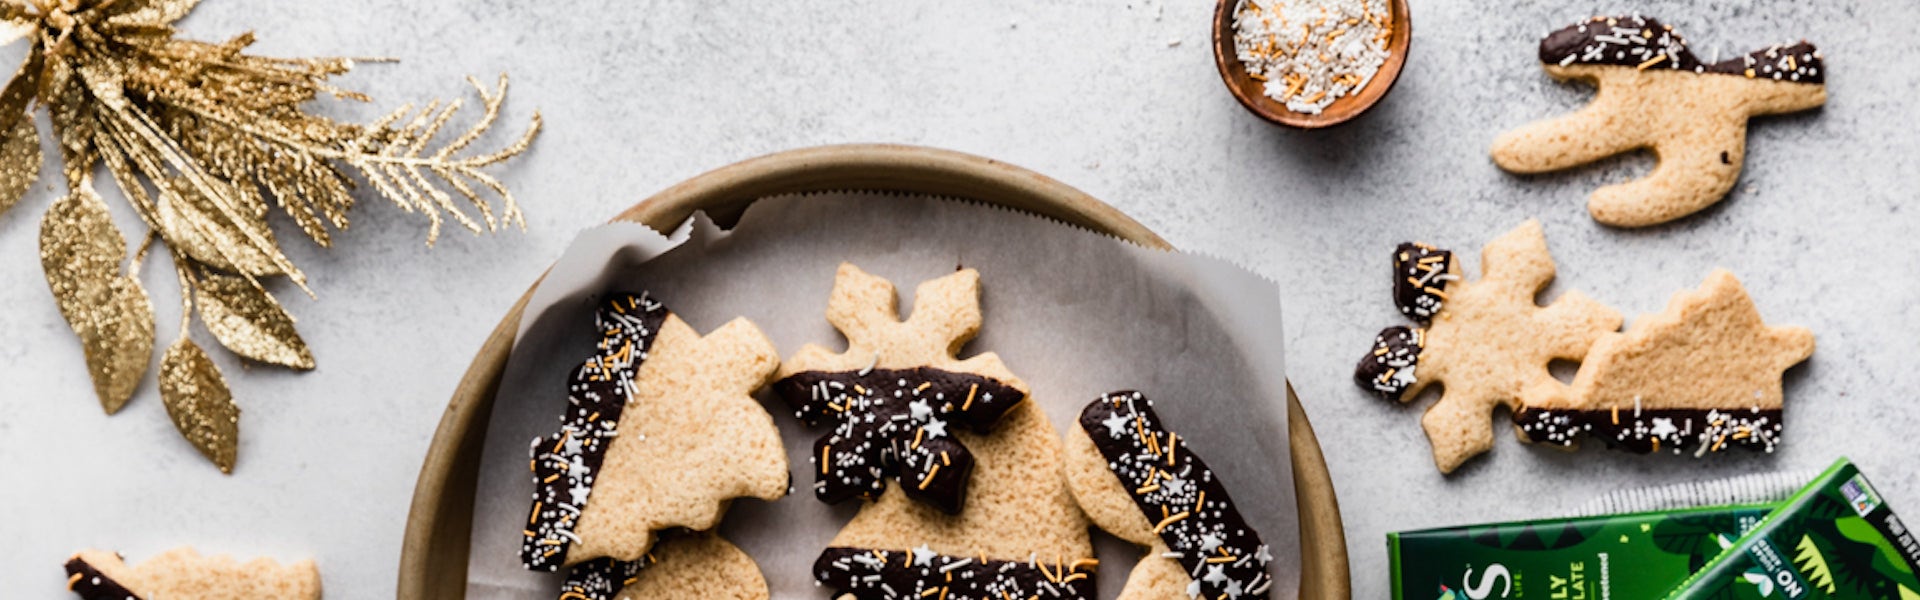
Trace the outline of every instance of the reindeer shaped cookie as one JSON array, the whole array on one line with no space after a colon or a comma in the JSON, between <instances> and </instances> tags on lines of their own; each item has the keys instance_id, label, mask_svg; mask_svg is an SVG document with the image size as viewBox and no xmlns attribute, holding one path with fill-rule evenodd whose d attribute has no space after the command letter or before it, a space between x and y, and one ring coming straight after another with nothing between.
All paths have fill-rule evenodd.
<instances>
[{"instance_id":1,"label":"reindeer shaped cookie","mask_svg":"<svg viewBox=\"0 0 1920 600\"><path fill-rule=\"evenodd\" d=\"M706 532L717 526L732 498L780 499L787 492L788 462L775 424L751 393L769 383L778 366L777 350L753 324L737 318L704 337L646 295L617 294L604 301L596 318L602 334L596 353L574 372L569 383L567 409L559 432L533 441L530 462L537 489L526 526L522 557L530 569L554 571L570 566L561 598L584 600L667 598L695 582L717 578L731 583L703 590L703 598L766 598L767 588L754 562L725 540ZM659 531L681 529L695 532L659 543Z\"/></svg>"},{"instance_id":2,"label":"reindeer shaped cookie","mask_svg":"<svg viewBox=\"0 0 1920 600\"><path fill-rule=\"evenodd\" d=\"M1025 397L1029 388L991 352L959 360L955 355L980 329L979 274L967 268L918 286L910 319L899 319L894 285L849 264L840 265L827 311L828 320L847 338L848 348L840 353L809 344L784 363L776 389L804 422L834 428L816 443L810 459L818 497L829 502L861 497L866 502L815 563L815 578L828 587L860 597L941 595L950 598L1091 597L1093 557L1087 519L1075 503L1059 471L1064 451L1046 414Z\"/></svg>"},{"instance_id":3,"label":"reindeer shaped cookie","mask_svg":"<svg viewBox=\"0 0 1920 600\"><path fill-rule=\"evenodd\" d=\"M1597 96L1585 109L1505 133L1494 142L1491 158L1503 169L1517 173L1539 173L1569 168L1638 149L1652 149L1659 163L1647 177L1597 189L1589 199L1589 213L1599 222L1627 228L1663 223L1699 211L1723 198L1737 181L1744 160L1747 124L1750 117L1806 110L1825 103L1825 67L1818 51L1806 42L1774 46L1717 63L1704 63L1691 52L1679 33L1653 19L1631 16L1594 18L1554 32L1541 41L1539 57L1547 73L1557 79L1582 79L1598 86Z\"/></svg>"}]
</instances>

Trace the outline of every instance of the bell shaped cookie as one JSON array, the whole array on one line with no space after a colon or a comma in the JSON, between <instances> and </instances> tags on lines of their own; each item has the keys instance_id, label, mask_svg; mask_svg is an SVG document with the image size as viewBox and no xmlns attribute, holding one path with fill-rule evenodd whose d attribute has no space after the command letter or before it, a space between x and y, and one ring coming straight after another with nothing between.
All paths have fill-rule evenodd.
<instances>
[{"instance_id":1,"label":"bell shaped cookie","mask_svg":"<svg viewBox=\"0 0 1920 600\"><path fill-rule=\"evenodd\" d=\"M955 355L980 329L979 273L966 268L918 286L911 317L900 319L893 285L850 264L840 265L826 317L847 339L847 350L837 352L815 345L805 346L783 364L776 389L800 419L813 426L833 428L818 440L809 459L817 496L826 501L860 500L864 504L815 562L815 579L834 590L862 598L900 595L966 597L1091 596L1093 557L1087 523L1060 474L1061 443L1045 414L1027 398L1030 389L991 352L960 359Z\"/></svg>"}]
</instances>

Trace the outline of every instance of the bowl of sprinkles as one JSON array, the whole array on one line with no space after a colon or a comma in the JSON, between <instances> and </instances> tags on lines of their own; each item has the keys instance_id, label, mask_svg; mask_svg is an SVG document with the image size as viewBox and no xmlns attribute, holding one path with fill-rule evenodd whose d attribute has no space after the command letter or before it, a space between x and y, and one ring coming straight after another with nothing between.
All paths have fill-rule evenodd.
<instances>
[{"instance_id":1,"label":"bowl of sprinkles","mask_svg":"<svg viewBox=\"0 0 1920 600\"><path fill-rule=\"evenodd\" d=\"M1255 115L1277 124L1304 129L1326 128L1351 120L1378 102L1391 88L1403 67L1411 36L1410 18L1405 0L1220 0L1214 15L1214 52L1217 66L1227 88L1240 103Z\"/></svg>"}]
</instances>

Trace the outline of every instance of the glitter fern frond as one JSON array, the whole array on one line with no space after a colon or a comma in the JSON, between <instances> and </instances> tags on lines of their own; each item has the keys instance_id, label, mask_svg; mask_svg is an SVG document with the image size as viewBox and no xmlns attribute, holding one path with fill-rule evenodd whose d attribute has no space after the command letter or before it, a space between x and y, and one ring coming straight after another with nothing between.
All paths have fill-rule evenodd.
<instances>
[{"instance_id":1,"label":"glitter fern frond","mask_svg":"<svg viewBox=\"0 0 1920 600\"><path fill-rule=\"evenodd\" d=\"M427 219L426 244L433 245L448 219L477 234L526 223L510 190L486 169L526 152L542 123L537 111L519 137L491 152L472 149L497 124L508 85L504 75L490 88L471 78L481 115L442 144L435 142L464 106L461 100L402 106L370 124L348 123L309 113L302 106L323 96L366 103L367 96L329 84L356 64L345 58L271 58L246 53L255 40L250 32L218 44L177 38L174 27L200 0L0 0L0 43L27 42L27 59L0 93L0 213L13 206L37 178L42 159L31 103L47 108L70 194L48 208L41 225L41 261L62 314L80 337L102 406L112 414L131 397L153 352L152 304L136 275L152 241L166 246L182 287L183 325L179 340L161 361L161 396L185 434L225 471L231 469L235 428L175 412L179 407L218 406L227 396L225 380L187 336L194 315L222 345L245 358L300 369L313 368L311 353L261 279L282 275L310 294L306 276L284 254L267 221L274 205L316 244L330 246L333 232L347 228L357 186L365 185L374 194ZM93 189L93 173L102 165L149 232L128 264L124 238ZM238 419L235 407L219 418Z\"/></svg>"}]
</instances>

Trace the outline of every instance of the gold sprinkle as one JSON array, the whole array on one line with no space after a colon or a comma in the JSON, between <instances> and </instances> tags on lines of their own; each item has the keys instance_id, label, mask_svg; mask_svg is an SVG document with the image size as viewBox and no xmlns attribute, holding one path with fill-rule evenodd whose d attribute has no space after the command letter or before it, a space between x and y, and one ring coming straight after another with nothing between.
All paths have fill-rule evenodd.
<instances>
[{"instance_id":1,"label":"gold sprinkle","mask_svg":"<svg viewBox=\"0 0 1920 600\"><path fill-rule=\"evenodd\" d=\"M549 476L543 480L543 483L551 483L559 478L558 472Z\"/></svg>"},{"instance_id":2,"label":"gold sprinkle","mask_svg":"<svg viewBox=\"0 0 1920 600\"><path fill-rule=\"evenodd\" d=\"M541 501L536 501L528 521L530 525L537 522L537 518L541 511L543 505Z\"/></svg>"},{"instance_id":3,"label":"gold sprinkle","mask_svg":"<svg viewBox=\"0 0 1920 600\"><path fill-rule=\"evenodd\" d=\"M830 464L831 446L822 445L821 451L820 470L822 475L828 474Z\"/></svg>"},{"instance_id":4,"label":"gold sprinkle","mask_svg":"<svg viewBox=\"0 0 1920 600\"><path fill-rule=\"evenodd\" d=\"M974 399L978 389L978 384L974 383L970 388L966 399L961 408L962 411L969 410L971 403Z\"/></svg>"},{"instance_id":5,"label":"gold sprinkle","mask_svg":"<svg viewBox=\"0 0 1920 600\"><path fill-rule=\"evenodd\" d=\"M933 465L923 479L919 483L917 487L921 490L925 490L928 486L940 467L940 465Z\"/></svg>"},{"instance_id":6,"label":"gold sprinkle","mask_svg":"<svg viewBox=\"0 0 1920 600\"><path fill-rule=\"evenodd\" d=\"M1638 64L1636 68L1639 70L1645 70L1664 61L1669 57L1663 53Z\"/></svg>"},{"instance_id":7,"label":"gold sprinkle","mask_svg":"<svg viewBox=\"0 0 1920 600\"><path fill-rule=\"evenodd\" d=\"M1157 482L1155 483L1151 483L1145 486L1136 489L1135 493L1138 495L1142 495L1156 491L1161 488Z\"/></svg>"},{"instance_id":8,"label":"gold sprinkle","mask_svg":"<svg viewBox=\"0 0 1920 600\"><path fill-rule=\"evenodd\" d=\"M914 391L917 392L922 392L932 386L931 382L924 382L916 387Z\"/></svg>"},{"instance_id":9,"label":"gold sprinkle","mask_svg":"<svg viewBox=\"0 0 1920 600\"><path fill-rule=\"evenodd\" d=\"M1164 530L1167 526L1184 519L1189 516L1189 511L1182 511L1182 512L1174 514L1164 519L1154 527L1153 531L1157 534Z\"/></svg>"}]
</instances>

